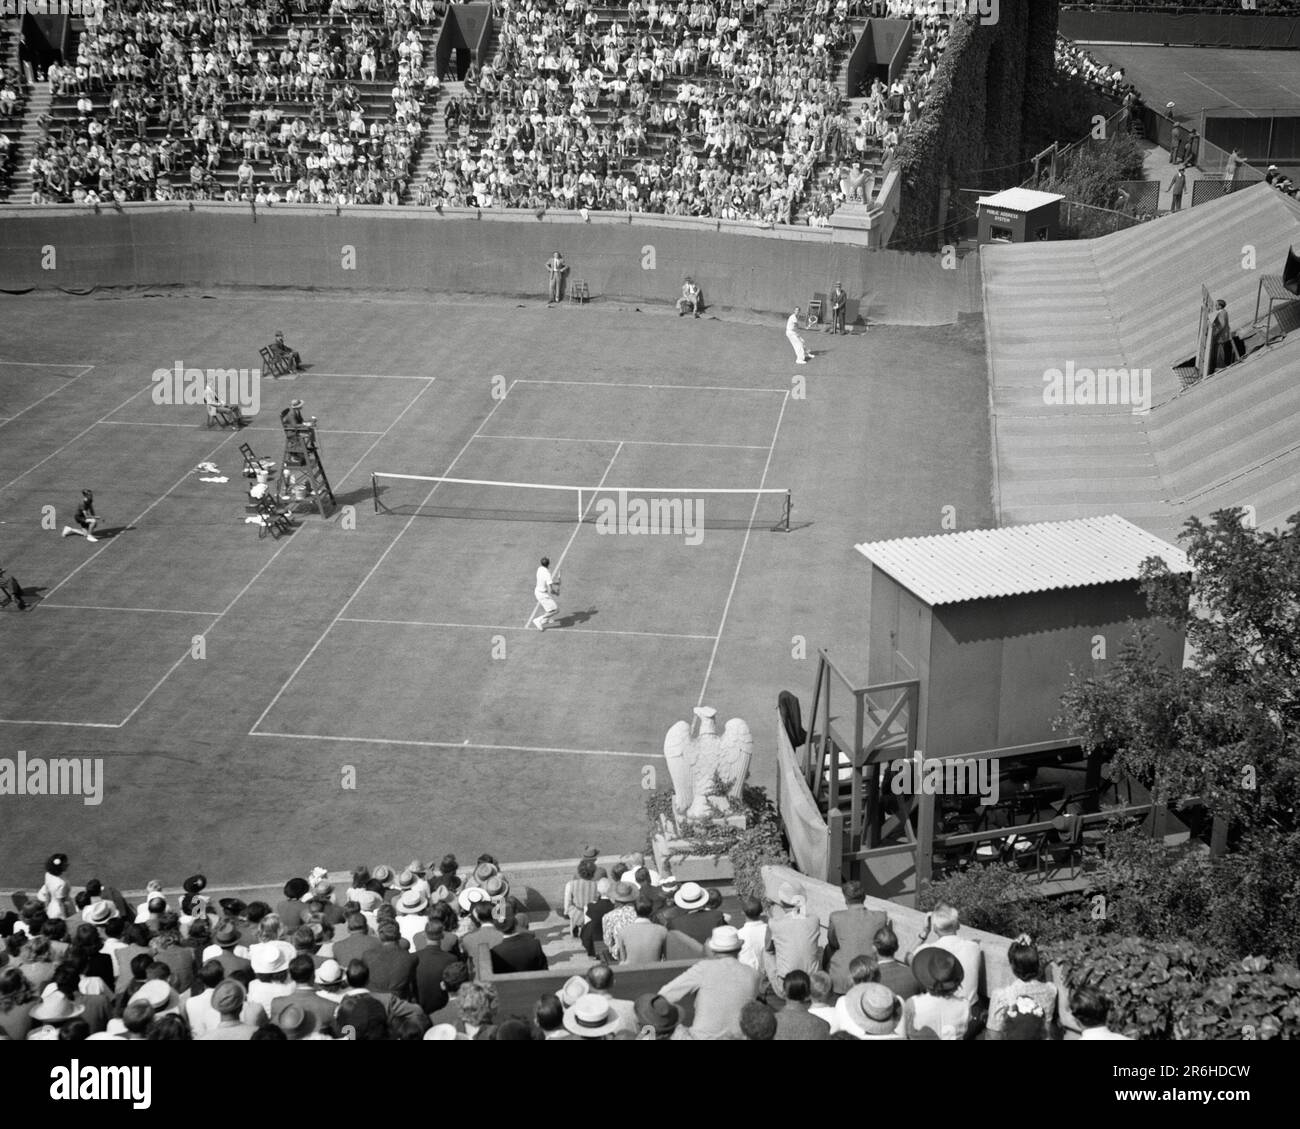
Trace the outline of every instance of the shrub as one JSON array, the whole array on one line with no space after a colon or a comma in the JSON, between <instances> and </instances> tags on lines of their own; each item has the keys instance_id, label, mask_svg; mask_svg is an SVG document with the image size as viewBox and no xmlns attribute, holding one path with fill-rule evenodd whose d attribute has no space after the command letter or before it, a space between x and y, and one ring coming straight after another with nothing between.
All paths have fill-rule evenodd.
<instances>
[{"instance_id":1,"label":"shrub","mask_svg":"<svg viewBox=\"0 0 1300 1129\"><path fill-rule=\"evenodd\" d=\"M1057 965L1071 991L1087 984L1098 989L1111 1003L1111 1025L1138 1039L1206 1040L1300 1038L1300 970L1289 964L1272 965L1266 958L1254 957L1232 962L1214 951L1188 942L1153 942L1134 937L1112 938L1084 937L1047 946L1044 954Z\"/></svg>"}]
</instances>

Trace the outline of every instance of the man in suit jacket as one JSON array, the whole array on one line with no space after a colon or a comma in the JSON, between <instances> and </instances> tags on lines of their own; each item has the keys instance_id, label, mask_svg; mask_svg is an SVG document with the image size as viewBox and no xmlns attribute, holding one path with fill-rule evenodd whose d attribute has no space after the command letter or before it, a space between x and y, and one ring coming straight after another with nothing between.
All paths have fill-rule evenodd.
<instances>
[{"instance_id":1,"label":"man in suit jacket","mask_svg":"<svg viewBox=\"0 0 1300 1129\"><path fill-rule=\"evenodd\" d=\"M462 937L462 949L472 968L474 978L481 978L485 971L490 971L491 965L490 951L505 935L493 923L491 902L481 901L473 904L473 917L478 927Z\"/></svg>"},{"instance_id":2,"label":"man in suit jacket","mask_svg":"<svg viewBox=\"0 0 1300 1129\"><path fill-rule=\"evenodd\" d=\"M386 920L379 923L378 930L379 945L366 953L361 959L370 972L369 987L373 993L394 995L403 1000L411 999L414 993L416 958L412 953L399 947L400 929L395 921Z\"/></svg>"},{"instance_id":3,"label":"man in suit jacket","mask_svg":"<svg viewBox=\"0 0 1300 1129\"><path fill-rule=\"evenodd\" d=\"M854 957L873 954L875 934L889 923L888 915L882 911L865 909L865 892L860 882L850 880L841 885L847 908L830 914L827 943L824 954L824 968L831 975L833 990L839 994L845 993L852 984L848 969L849 963Z\"/></svg>"},{"instance_id":4,"label":"man in suit jacket","mask_svg":"<svg viewBox=\"0 0 1300 1129\"><path fill-rule=\"evenodd\" d=\"M607 877L598 879L597 884L597 898L585 907L586 920L580 931L580 939L588 955L594 957L596 940L603 937L603 917L615 907L610 897L613 887L613 881Z\"/></svg>"},{"instance_id":5,"label":"man in suit jacket","mask_svg":"<svg viewBox=\"0 0 1300 1129\"><path fill-rule=\"evenodd\" d=\"M666 923L668 929L681 932L703 944L707 942L716 928L725 924L725 918L721 911L708 908L709 893L693 881L683 884L674 897L674 903L681 912Z\"/></svg>"},{"instance_id":6,"label":"man in suit jacket","mask_svg":"<svg viewBox=\"0 0 1300 1129\"><path fill-rule=\"evenodd\" d=\"M313 1029L319 1031L328 1028L332 1022L337 1004L320 994L315 988L316 964L309 955L299 954L289 964L289 975L294 987L291 993L272 1000L269 1009L270 1022L278 1025L280 1016L289 1005L296 1006L315 1020Z\"/></svg>"},{"instance_id":7,"label":"man in suit jacket","mask_svg":"<svg viewBox=\"0 0 1300 1129\"><path fill-rule=\"evenodd\" d=\"M431 1014L447 1006L448 994L443 985L443 977L448 966L461 960L457 953L446 950L441 943L445 927L440 920L432 918L424 930L429 943L416 952L416 995L421 1007L426 1013Z\"/></svg>"},{"instance_id":8,"label":"man in suit jacket","mask_svg":"<svg viewBox=\"0 0 1300 1129\"><path fill-rule=\"evenodd\" d=\"M493 973L504 974L519 972L542 971L549 968L549 963L541 944L531 932L517 930L517 917L513 907L503 902L496 917L498 926L504 938L489 950Z\"/></svg>"},{"instance_id":9,"label":"man in suit jacket","mask_svg":"<svg viewBox=\"0 0 1300 1129\"><path fill-rule=\"evenodd\" d=\"M617 961L628 964L639 964L654 963L664 960L668 933L667 927L653 922L654 903L643 895L635 902L636 919L622 930L616 939L612 956Z\"/></svg>"},{"instance_id":10,"label":"man in suit jacket","mask_svg":"<svg viewBox=\"0 0 1300 1129\"><path fill-rule=\"evenodd\" d=\"M715 929L706 946L711 956L698 962L663 987L660 994L671 1003L677 1003L694 993L695 999L694 1020L689 1030L692 1038L705 1040L736 1039L741 1037L740 1017L745 1005L757 999L761 980L757 971L740 963L738 956L742 946L741 938L734 927L724 925Z\"/></svg>"},{"instance_id":11,"label":"man in suit jacket","mask_svg":"<svg viewBox=\"0 0 1300 1129\"><path fill-rule=\"evenodd\" d=\"M368 924L363 914L357 912L350 915L347 920L348 936L333 943L333 958L344 968L353 960L364 960L367 953L378 948L380 943L377 938L369 934Z\"/></svg>"},{"instance_id":12,"label":"man in suit jacket","mask_svg":"<svg viewBox=\"0 0 1300 1129\"><path fill-rule=\"evenodd\" d=\"M921 993L920 985L910 967L896 958L899 942L896 934L889 924L877 931L873 941L878 960L880 982L890 989L900 1000Z\"/></svg>"},{"instance_id":13,"label":"man in suit jacket","mask_svg":"<svg viewBox=\"0 0 1300 1129\"><path fill-rule=\"evenodd\" d=\"M775 1036L776 1041L812 1041L829 1039L831 1032L830 1024L825 1020L810 1013L811 984L809 975L805 972L797 970L786 975L783 986L786 1004L776 1015L777 1028Z\"/></svg>"},{"instance_id":14,"label":"man in suit jacket","mask_svg":"<svg viewBox=\"0 0 1300 1129\"><path fill-rule=\"evenodd\" d=\"M959 911L951 906L939 905L929 916L929 921L917 947L912 954L913 961L917 953L928 947L939 947L945 949L957 958L963 969L963 978L955 996L969 1004L973 1003L978 995L982 965L982 952L979 943L959 936L960 924ZM932 933L934 940L928 940Z\"/></svg>"}]
</instances>

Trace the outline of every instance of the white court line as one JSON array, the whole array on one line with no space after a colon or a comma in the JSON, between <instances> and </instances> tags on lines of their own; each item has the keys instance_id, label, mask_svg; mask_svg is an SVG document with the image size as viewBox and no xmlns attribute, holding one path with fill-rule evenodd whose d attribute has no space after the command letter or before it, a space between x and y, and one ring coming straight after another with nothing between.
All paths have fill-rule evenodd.
<instances>
[{"instance_id":1,"label":"white court line","mask_svg":"<svg viewBox=\"0 0 1300 1129\"><path fill-rule=\"evenodd\" d=\"M342 617L338 622L365 624L438 628L454 628L493 631L528 631L531 627L509 627L501 625L495 625L376 619L349 617ZM602 635L662 638L707 641L714 641L714 636L692 634L574 628L560 628L565 634L580 633Z\"/></svg>"},{"instance_id":2,"label":"white court line","mask_svg":"<svg viewBox=\"0 0 1300 1129\"><path fill-rule=\"evenodd\" d=\"M200 635L205 637L250 589L279 556L297 538L292 538L283 542L221 612L217 614ZM391 423L386 431L370 445L338 481L339 487L350 477L388 433L434 382L436 378L426 378L426 384L408 403ZM176 662L172 665L122 721L118 727L125 726L163 684L190 656L191 650L187 649Z\"/></svg>"},{"instance_id":3,"label":"white court line","mask_svg":"<svg viewBox=\"0 0 1300 1129\"><path fill-rule=\"evenodd\" d=\"M58 363L0 360L0 364L27 367L50 367L73 368L91 368L95 367L93 364L89 365L74 363Z\"/></svg>"},{"instance_id":4,"label":"white court line","mask_svg":"<svg viewBox=\"0 0 1300 1129\"><path fill-rule=\"evenodd\" d=\"M78 727L116 729L121 727L119 723L102 723L36 720L0 718L0 724L7 724L41 726Z\"/></svg>"},{"instance_id":5,"label":"white court line","mask_svg":"<svg viewBox=\"0 0 1300 1129\"><path fill-rule=\"evenodd\" d=\"M705 696L730 608L753 527L753 522L761 496L756 494L749 526L746 531L728 595L725 602L714 645L705 674L697 706L703 706ZM789 400L788 390L782 404L759 485L760 491L764 486L785 412Z\"/></svg>"},{"instance_id":6,"label":"white court line","mask_svg":"<svg viewBox=\"0 0 1300 1129\"><path fill-rule=\"evenodd\" d=\"M641 753L628 751L583 749L559 747L543 747L445 742L364 737L343 737L326 735L253 731L249 735L270 738L333 742L345 742L367 744L495 752L511 752L619 757L646 760L664 760L663 753Z\"/></svg>"},{"instance_id":7,"label":"white court line","mask_svg":"<svg viewBox=\"0 0 1300 1129\"><path fill-rule=\"evenodd\" d=\"M614 444L737 449L768 450L767 446L717 443L696 443L625 439L621 440L589 438L484 434L479 439L495 439L525 441L565 442L601 444L609 445Z\"/></svg>"},{"instance_id":8,"label":"white court line","mask_svg":"<svg viewBox=\"0 0 1300 1129\"><path fill-rule=\"evenodd\" d=\"M87 610L105 612L124 612L131 613L142 612L156 614L165 614L195 616L217 616L221 613L209 611L195 611L175 609L145 608L117 607L80 605L49 604L42 601L42 606L54 610Z\"/></svg>"},{"instance_id":9,"label":"white court line","mask_svg":"<svg viewBox=\"0 0 1300 1129\"><path fill-rule=\"evenodd\" d=\"M127 529L137 525L151 511L165 500L178 488L192 477L194 470L190 469L170 487L130 521L125 523ZM112 545L121 533L101 545L87 557L62 580L47 591L46 597L54 594L78 573ZM200 461L210 461L235 433L230 433ZM41 605L37 605L38 611Z\"/></svg>"},{"instance_id":10,"label":"white court line","mask_svg":"<svg viewBox=\"0 0 1300 1129\"><path fill-rule=\"evenodd\" d=\"M569 538L552 574L553 578L559 576L566 556L583 524L583 521L596 501L594 494L587 507L583 510L579 521L575 524L574 529ZM597 492L603 486L616 460L623 448L621 441L612 455L601 479L596 488ZM532 624L533 616L540 605L535 601L528 618L522 627L526 629Z\"/></svg>"},{"instance_id":11,"label":"white court line","mask_svg":"<svg viewBox=\"0 0 1300 1129\"><path fill-rule=\"evenodd\" d=\"M521 378L513 383L524 384L547 384L604 387L627 389L652 389L698 391L751 392L786 394L788 390L784 388L772 388L717 386L624 383L620 382L527 379Z\"/></svg>"},{"instance_id":12,"label":"white court line","mask_svg":"<svg viewBox=\"0 0 1300 1129\"><path fill-rule=\"evenodd\" d=\"M133 394L99 419L85 428L70 440L31 467L0 487L0 493L7 489L52 459L82 438L98 425L106 421L116 412L123 408L140 395L150 390L155 385L151 383Z\"/></svg>"},{"instance_id":13,"label":"white court line","mask_svg":"<svg viewBox=\"0 0 1300 1129\"><path fill-rule=\"evenodd\" d=\"M202 422L190 423L171 423L108 419L103 421L105 425L174 428L193 430L201 430L205 427ZM375 436L385 434L379 431L367 430L368 431L316 428L318 434L357 435ZM246 426L238 430L245 432L277 432L283 429L279 427L265 426Z\"/></svg>"},{"instance_id":14,"label":"white court line","mask_svg":"<svg viewBox=\"0 0 1300 1129\"><path fill-rule=\"evenodd\" d=\"M312 370L299 372L298 376L312 377L316 376L342 378L392 380L432 380L436 377L416 375L377 374L319 372Z\"/></svg>"},{"instance_id":15,"label":"white court line","mask_svg":"<svg viewBox=\"0 0 1300 1129\"><path fill-rule=\"evenodd\" d=\"M420 510L438 489L436 484L396 535L329 624L294 669L259 716L249 731L249 735L256 735L258 727L274 707L285 691L311 658L329 633L351 605L374 574L382 565L402 537L415 521ZM508 398L513 385L513 381L502 399L497 400L474 434L470 436L447 468L442 477L446 477L469 448L475 438L497 410Z\"/></svg>"},{"instance_id":16,"label":"white court line","mask_svg":"<svg viewBox=\"0 0 1300 1129\"><path fill-rule=\"evenodd\" d=\"M76 382L93 370L94 366L87 366L79 373L61 385L18 412L13 416L0 420L0 427L20 417L49 398L57 394Z\"/></svg>"}]
</instances>

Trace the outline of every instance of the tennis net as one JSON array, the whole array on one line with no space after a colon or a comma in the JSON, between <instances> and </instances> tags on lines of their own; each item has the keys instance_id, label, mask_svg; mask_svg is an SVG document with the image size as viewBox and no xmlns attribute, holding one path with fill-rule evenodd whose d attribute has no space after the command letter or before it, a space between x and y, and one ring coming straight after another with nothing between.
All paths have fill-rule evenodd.
<instances>
[{"instance_id":1,"label":"tennis net","mask_svg":"<svg viewBox=\"0 0 1300 1129\"><path fill-rule=\"evenodd\" d=\"M639 533L690 533L692 529L749 529L790 530L791 496L789 489L759 488L724 489L718 488L579 486L485 480L379 472L371 472L375 512L409 516L592 524L606 532Z\"/></svg>"}]
</instances>

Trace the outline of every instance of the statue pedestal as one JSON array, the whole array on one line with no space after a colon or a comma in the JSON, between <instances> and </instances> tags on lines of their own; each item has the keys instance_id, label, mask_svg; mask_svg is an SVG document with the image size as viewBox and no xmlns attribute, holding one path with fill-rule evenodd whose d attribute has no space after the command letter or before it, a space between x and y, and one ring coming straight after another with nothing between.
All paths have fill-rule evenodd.
<instances>
[{"instance_id":1,"label":"statue pedestal","mask_svg":"<svg viewBox=\"0 0 1300 1129\"><path fill-rule=\"evenodd\" d=\"M707 828L702 828L689 838L681 838L670 821L660 818L660 830L651 838L656 870L661 874L670 873L681 882L693 881L699 883L726 883L734 877L734 869L728 856L699 855L690 853L690 843L708 836ZM739 830L745 829L746 821L744 815L733 815L718 821Z\"/></svg>"}]
</instances>

